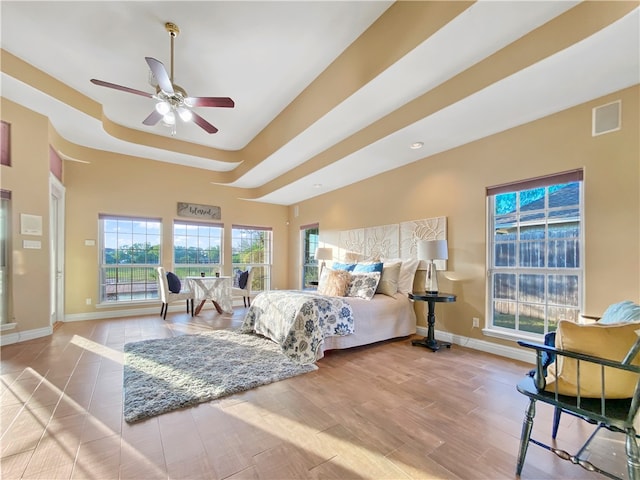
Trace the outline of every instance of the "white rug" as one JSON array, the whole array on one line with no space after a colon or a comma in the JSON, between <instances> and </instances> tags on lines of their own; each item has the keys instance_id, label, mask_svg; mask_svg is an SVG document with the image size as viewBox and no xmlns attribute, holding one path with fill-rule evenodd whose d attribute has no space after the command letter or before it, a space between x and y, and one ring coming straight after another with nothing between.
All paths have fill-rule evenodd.
<instances>
[{"instance_id":1,"label":"white rug","mask_svg":"<svg viewBox=\"0 0 640 480\"><path fill-rule=\"evenodd\" d=\"M130 343L124 345L124 419L130 423L177 409L193 405L315 370L318 366L296 364L281 352L279 345L263 337L226 330L219 330L206 333Z\"/></svg>"}]
</instances>

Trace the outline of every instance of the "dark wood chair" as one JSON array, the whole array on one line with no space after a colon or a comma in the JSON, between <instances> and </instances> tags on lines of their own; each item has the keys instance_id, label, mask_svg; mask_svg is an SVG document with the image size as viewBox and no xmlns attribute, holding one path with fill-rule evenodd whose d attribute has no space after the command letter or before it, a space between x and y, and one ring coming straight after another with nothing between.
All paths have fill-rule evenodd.
<instances>
[{"instance_id":1,"label":"dark wood chair","mask_svg":"<svg viewBox=\"0 0 640 480\"><path fill-rule=\"evenodd\" d=\"M522 471L529 443L533 443L550 451L564 460L568 460L590 471L599 473L611 478L622 478L591 463L584 454L595 439L599 431L604 428L625 435L626 469L628 479L640 480L640 458L634 420L640 404L640 367L631 363L640 349L640 338L638 338L622 360L616 361L546 345L522 341L517 342L520 346L536 350L536 369L517 384L517 390L530 399L523 423L516 472L519 477ZM561 413L568 413L595 425L595 429L576 454L572 455L566 451L532 438L531 434L538 401L555 406L552 438L555 439ZM549 357L557 361L561 358L572 359L577 367L577 391L575 396L559 394L557 381L552 389L547 390L546 371ZM635 378L635 386L631 385L632 396L628 398L608 398L606 390L606 378L613 373L611 369L632 373L631 378ZM581 371L593 373L594 365L600 376L601 392L598 397L581 395Z\"/></svg>"}]
</instances>

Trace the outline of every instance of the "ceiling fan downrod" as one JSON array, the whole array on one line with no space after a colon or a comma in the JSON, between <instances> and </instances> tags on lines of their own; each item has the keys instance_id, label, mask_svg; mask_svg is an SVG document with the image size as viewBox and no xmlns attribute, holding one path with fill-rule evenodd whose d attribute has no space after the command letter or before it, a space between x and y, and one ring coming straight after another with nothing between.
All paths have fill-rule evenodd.
<instances>
[{"instance_id":1,"label":"ceiling fan downrod","mask_svg":"<svg viewBox=\"0 0 640 480\"><path fill-rule=\"evenodd\" d=\"M170 35L170 64L171 62L170 69L170 80L172 84L174 81L174 39L178 36L180 32L179 27L175 24L171 22L165 22L165 28Z\"/></svg>"}]
</instances>

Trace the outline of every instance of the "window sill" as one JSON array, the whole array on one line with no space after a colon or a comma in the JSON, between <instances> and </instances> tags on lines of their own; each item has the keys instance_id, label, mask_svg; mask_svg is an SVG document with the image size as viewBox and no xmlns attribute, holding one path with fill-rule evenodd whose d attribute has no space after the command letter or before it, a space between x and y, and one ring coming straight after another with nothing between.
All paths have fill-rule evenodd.
<instances>
[{"instance_id":1,"label":"window sill","mask_svg":"<svg viewBox=\"0 0 640 480\"><path fill-rule=\"evenodd\" d=\"M544 340L544 336L529 333L519 332L509 332L501 330L492 329L484 328L482 331L483 335L496 338L513 341L523 340L535 343L542 343Z\"/></svg>"},{"instance_id":2,"label":"window sill","mask_svg":"<svg viewBox=\"0 0 640 480\"><path fill-rule=\"evenodd\" d=\"M152 304L156 304L161 301L158 299L151 299L147 300L130 301L114 302L104 302L95 304L95 309L116 308L122 307L141 306L146 306Z\"/></svg>"}]
</instances>

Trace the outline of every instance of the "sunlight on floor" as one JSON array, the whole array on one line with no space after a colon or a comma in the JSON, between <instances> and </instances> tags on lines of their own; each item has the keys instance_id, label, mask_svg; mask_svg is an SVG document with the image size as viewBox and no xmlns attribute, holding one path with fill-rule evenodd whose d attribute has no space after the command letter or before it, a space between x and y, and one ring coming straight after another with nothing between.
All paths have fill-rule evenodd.
<instances>
[{"instance_id":1,"label":"sunlight on floor","mask_svg":"<svg viewBox=\"0 0 640 480\"><path fill-rule=\"evenodd\" d=\"M71 343L84 349L102 356L123 365L123 353L92 341L82 336L74 335L69 343Z\"/></svg>"},{"instance_id":2,"label":"sunlight on floor","mask_svg":"<svg viewBox=\"0 0 640 480\"><path fill-rule=\"evenodd\" d=\"M25 369L21 377L26 380L30 377L39 382L38 387L29 398L22 400L26 403L21 415L27 415L42 426L43 434L36 448L47 448L57 464L70 463L74 465L74 476L84 476L97 479L99 475L113 475L111 471L98 472L96 469L104 455L105 450L126 450L136 463L145 463L147 469L154 469L153 473L162 476L165 472L157 467L119 435L113 435L116 433L69 396L36 371L29 367ZM46 406L37 398L59 398L52 416L41 416ZM102 354L113 360L119 352L108 353L109 348L98 345ZM100 449L93 449L93 442L87 436L100 440ZM25 392L14 391L16 398L23 398ZM85 346L91 346L94 342L86 341ZM11 427L7 426L5 432L11 432ZM84 343L76 340L76 345ZM10 392L12 387L6 387ZM78 454L81 450L83 455Z\"/></svg>"},{"instance_id":3,"label":"sunlight on floor","mask_svg":"<svg viewBox=\"0 0 640 480\"><path fill-rule=\"evenodd\" d=\"M249 425L263 430L285 442L289 442L292 436L298 439L309 439L304 442L296 441L296 448L302 448L310 454L317 457L326 459L323 463L330 463L342 471L350 473L353 478L360 477L367 472L371 471L378 472L383 471L388 472L390 463L398 469L398 477L413 476L416 472L416 467L405 464L396 459L390 460L381 452L370 450L362 445L347 438L350 434L347 430L341 427L336 430L330 428L320 431L303 424L294 419L246 402L239 408L224 408L225 413ZM436 480L445 479L432 472L420 472L424 476Z\"/></svg>"}]
</instances>

